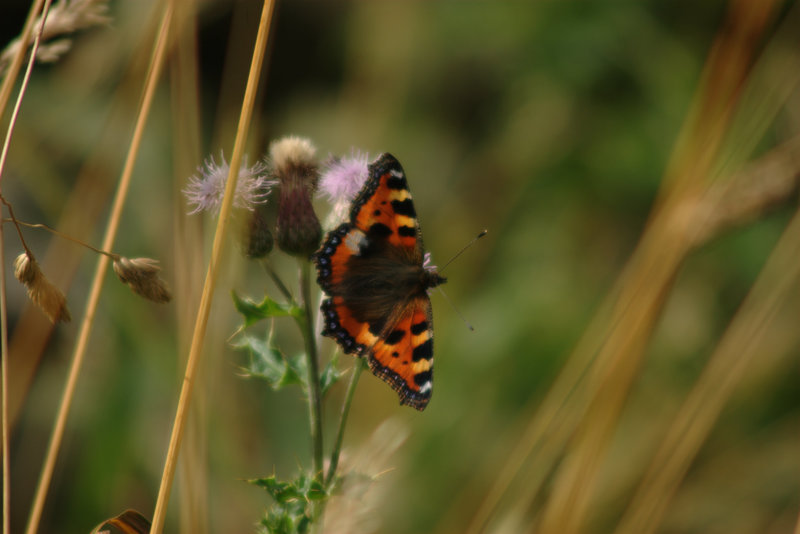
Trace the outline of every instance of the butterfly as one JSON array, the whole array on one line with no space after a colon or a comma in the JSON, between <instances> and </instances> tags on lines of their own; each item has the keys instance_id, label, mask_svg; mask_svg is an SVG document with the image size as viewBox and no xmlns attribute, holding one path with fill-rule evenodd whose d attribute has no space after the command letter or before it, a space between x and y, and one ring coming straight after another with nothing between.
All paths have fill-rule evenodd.
<instances>
[{"instance_id":1,"label":"butterfly","mask_svg":"<svg viewBox=\"0 0 800 534\"><path fill-rule=\"evenodd\" d=\"M321 306L324 323L323 334L336 340L344 352L367 358L372 372L390 385L399 395L400 403L424 410L432 395L433 349L432 306L427 290L447 281L433 269L424 265L425 253L420 229L405 174L400 164L392 155L384 153L368 166L368 179L352 203L349 220L328 233L321 247L313 256L317 267L318 283L327 295Z\"/></svg>"}]
</instances>

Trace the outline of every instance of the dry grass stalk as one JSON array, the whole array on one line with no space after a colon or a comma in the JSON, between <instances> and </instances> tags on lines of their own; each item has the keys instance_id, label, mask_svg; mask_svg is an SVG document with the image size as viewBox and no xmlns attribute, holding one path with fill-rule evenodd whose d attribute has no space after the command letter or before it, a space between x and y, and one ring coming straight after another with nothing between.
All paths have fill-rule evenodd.
<instances>
[{"instance_id":1,"label":"dry grass stalk","mask_svg":"<svg viewBox=\"0 0 800 534\"><path fill-rule=\"evenodd\" d=\"M642 480L638 490L617 530L616 534L648 534L655 531L672 495L695 457L733 390L755 358L763 355L760 349L767 327L783 302L792 295L792 288L800 276L800 213L797 213L772 253L754 286L717 346L703 373L689 394L653 458L649 469Z\"/></svg>"},{"instance_id":2,"label":"dry grass stalk","mask_svg":"<svg viewBox=\"0 0 800 534\"><path fill-rule=\"evenodd\" d=\"M204 339L228 228L238 176L238 171L242 162L255 102L261 70L265 53L274 4L273 0L265 0L263 7L237 130L223 201L218 220L210 259L194 329L181 392L169 444L152 523L151 534L161 534L164 528L166 513L177 464L177 460L185 428Z\"/></svg>"},{"instance_id":3,"label":"dry grass stalk","mask_svg":"<svg viewBox=\"0 0 800 534\"><path fill-rule=\"evenodd\" d=\"M755 4L734 1L730 7L726 24L728 28L717 40L709 58L696 107L681 150L675 152L666 180L661 202L645 235L629 266L629 273L611 321L612 327L606 336L597 340L599 352L590 385L597 392L581 421L582 425L564 464L556 474L553 493L544 510L540 532L571 532L581 530L593 498L600 465L613 435L628 393L642 363L646 346L678 270L689 251L697 228L686 220L677 219L672 215L688 199L701 195L720 175L715 173L722 146L736 111L742 108L740 88L750 72L755 38L764 30L774 8L770 2Z\"/></svg>"},{"instance_id":4,"label":"dry grass stalk","mask_svg":"<svg viewBox=\"0 0 800 534\"><path fill-rule=\"evenodd\" d=\"M19 255L15 261L15 276L26 288L30 299L47 314L51 321L55 323L60 321L67 322L71 319L64 294L45 277L33 256L26 252Z\"/></svg>"},{"instance_id":5,"label":"dry grass stalk","mask_svg":"<svg viewBox=\"0 0 800 534\"><path fill-rule=\"evenodd\" d=\"M526 488L518 498L518 508L529 510L545 479L547 472L564 452L571 436L580 428L564 462L555 474L552 497L545 505L543 521L538 526L538 532L570 532L580 530L590 503L599 466L632 382L642 361L643 353L678 268L693 244L697 244L694 211L691 217L674 218L675 209L696 206L686 200L698 196L718 174L712 172L740 93L741 84L749 72L754 38L765 26L773 7L770 3L759 4L733 3L728 22L737 29L722 32L710 55L693 111L689 114L667 171L661 199L648 228L616 287L592 323L536 415L529 423L524 435L472 521L468 533L483 531L506 491L518 476L524 477Z\"/></svg>"},{"instance_id":6,"label":"dry grass stalk","mask_svg":"<svg viewBox=\"0 0 800 534\"><path fill-rule=\"evenodd\" d=\"M73 354L68 377L48 447L47 453L37 487L25 532L29 534L33 534L37 532L49 486L51 481L78 377L86 350L110 257L104 254L99 259L92 283L84 317ZM133 134L119 182L103 240L102 250L112 250L131 180L134 164L140 147L145 125L168 48L170 23L172 15L172 2L165 9L145 83Z\"/></svg>"},{"instance_id":7,"label":"dry grass stalk","mask_svg":"<svg viewBox=\"0 0 800 534\"><path fill-rule=\"evenodd\" d=\"M42 35L42 43L36 53L36 59L41 62L54 62L61 58L70 48L72 41L67 38L52 40L58 37L71 34L90 27L109 23L107 0L61 0L50 9ZM14 58L19 54L22 47L23 38L19 37L9 43L0 55L0 74L4 73ZM41 16L35 21L37 26L41 24Z\"/></svg>"},{"instance_id":8,"label":"dry grass stalk","mask_svg":"<svg viewBox=\"0 0 800 534\"><path fill-rule=\"evenodd\" d=\"M700 246L729 229L749 223L770 210L785 203L800 188L800 138L795 138L774 149L735 175L725 182L715 184L700 202L686 210L686 215L694 218L696 231L693 237L692 247ZM678 210L677 217L684 216L683 210Z\"/></svg>"},{"instance_id":9,"label":"dry grass stalk","mask_svg":"<svg viewBox=\"0 0 800 534\"><path fill-rule=\"evenodd\" d=\"M157 274L161 271L158 261L148 258L133 258L117 257L113 263L113 269L121 281L126 284L136 293L149 300L160 303L165 303L171 301L171 294L166 284Z\"/></svg>"}]
</instances>

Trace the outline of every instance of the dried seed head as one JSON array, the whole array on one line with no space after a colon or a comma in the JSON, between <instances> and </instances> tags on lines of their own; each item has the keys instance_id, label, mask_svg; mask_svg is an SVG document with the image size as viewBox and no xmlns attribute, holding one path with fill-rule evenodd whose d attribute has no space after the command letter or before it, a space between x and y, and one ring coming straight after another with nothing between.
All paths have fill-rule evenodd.
<instances>
[{"instance_id":1,"label":"dried seed head","mask_svg":"<svg viewBox=\"0 0 800 534\"><path fill-rule=\"evenodd\" d=\"M160 303L165 303L171 301L171 294L166 284L158 275L160 268L157 261L149 258L136 258L132 259L120 257L113 262L114 271L122 282L126 284L136 293L149 300Z\"/></svg>"},{"instance_id":2,"label":"dried seed head","mask_svg":"<svg viewBox=\"0 0 800 534\"><path fill-rule=\"evenodd\" d=\"M319 178L318 168L314 158L315 149L309 140L296 137L288 137L272 143L270 150L272 172L277 179L280 187L280 196L276 229L278 246L287 253L300 256L310 256L318 247L322 233L321 226L312 206L311 198L316 189Z\"/></svg>"},{"instance_id":3,"label":"dried seed head","mask_svg":"<svg viewBox=\"0 0 800 534\"><path fill-rule=\"evenodd\" d=\"M71 319L64 294L45 277L34 258L27 253L22 253L15 259L15 277L26 287L28 295L32 302L41 308L53 323L60 321L67 322Z\"/></svg>"}]
</instances>

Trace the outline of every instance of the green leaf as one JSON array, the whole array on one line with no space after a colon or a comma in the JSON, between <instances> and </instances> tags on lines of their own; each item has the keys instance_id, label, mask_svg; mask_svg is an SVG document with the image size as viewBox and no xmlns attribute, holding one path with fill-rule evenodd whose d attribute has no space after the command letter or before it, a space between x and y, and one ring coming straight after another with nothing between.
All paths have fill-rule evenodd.
<instances>
[{"instance_id":1,"label":"green leaf","mask_svg":"<svg viewBox=\"0 0 800 534\"><path fill-rule=\"evenodd\" d=\"M296 499L305 498L295 485L291 483L278 481L274 475L269 477L253 479L247 480L252 484L256 485L265 489L275 501L282 504Z\"/></svg>"},{"instance_id":2,"label":"green leaf","mask_svg":"<svg viewBox=\"0 0 800 534\"><path fill-rule=\"evenodd\" d=\"M303 375L299 375L280 350L273 346L270 342L252 336L242 335L242 341L234 347L249 351L250 358L249 365L243 368L244 373L253 378L259 378L265 380L273 390L277 390L288 385L295 384L304 385Z\"/></svg>"},{"instance_id":3,"label":"green leaf","mask_svg":"<svg viewBox=\"0 0 800 534\"><path fill-rule=\"evenodd\" d=\"M320 382L321 394L324 396L330 387L340 380L344 373L338 369L338 355L335 354L327 364L323 370L320 377Z\"/></svg>"},{"instance_id":4,"label":"green leaf","mask_svg":"<svg viewBox=\"0 0 800 534\"><path fill-rule=\"evenodd\" d=\"M303 312L301 308L292 303L288 304L282 304L274 300L267 296L265 296L261 303L256 303L252 300L248 298L242 298L232 291L232 297L236 308L239 313L243 315L245 321L244 326L247 327L263 319L275 317L283 317L290 316L296 319L302 316Z\"/></svg>"},{"instance_id":5,"label":"green leaf","mask_svg":"<svg viewBox=\"0 0 800 534\"><path fill-rule=\"evenodd\" d=\"M287 364L298 377L299 383L301 383L304 389L307 389L307 378L308 374L307 367L307 359L305 353L301 353L287 359Z\"/></svg>"},{"instance_id":6,"label":"green leaf","mask_svg":"<svg viewBox=\"0 0 800 534\"><path fill-rule=\"evenodd\" d=\"M315 478L311 480L309 485L305 493L306 497L309 501L320 501L324 500L328 497L328 493L326 491L322 482Z\"/></svg>"},{"instance_id":7,"label":"green leaf","mask_svg":"<svg viewBox=\"0 0 800 534\"><path fill-rule=\"evenodd\" d=\"M292 518L283 507L275 507L269 511L266 517L262 519L262 523L270 534L295 534L295 531Z\"/></svg>"}]
</instances>

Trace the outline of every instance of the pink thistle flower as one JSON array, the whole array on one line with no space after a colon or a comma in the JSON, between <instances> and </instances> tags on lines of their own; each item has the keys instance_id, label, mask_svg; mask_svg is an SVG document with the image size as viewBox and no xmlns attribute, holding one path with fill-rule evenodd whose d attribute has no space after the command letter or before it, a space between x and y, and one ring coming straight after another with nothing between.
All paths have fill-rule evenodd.
<instances>
[{"instance_id":1,"label":"pink thistle flower","mask_svg":"<svg viewBox=\"0 0 800 534\"><path fill-rule=\"evenodd\" d=\"M217 163L212 156L205 160L203 166L198 167L198 174L190 177L187 185L182 191L186 197L187 201L193 208L188 214L195 214L205 210L216 214L220 208L230 167L221 153L221 163ZM234 207L252 211L256 205L265 203L272 187L276 183L267 178L267 169L264 163L258 162L249 168L245 160L240 169L234 199Z\"/></svg>"},{"instance_id":2,"label":"pink thistle flower","mask_svg":"<svg viewBox=\"0 0 800 534\"><path fill-rule=\"evenodd\" d=\"M339 158L331 158L325 167L320 180L320 190L328 199L331 203L348 202L352 201L358 193L368 178L369 155L353 150L349 157Z\"/></svg>"}]
</instances>

